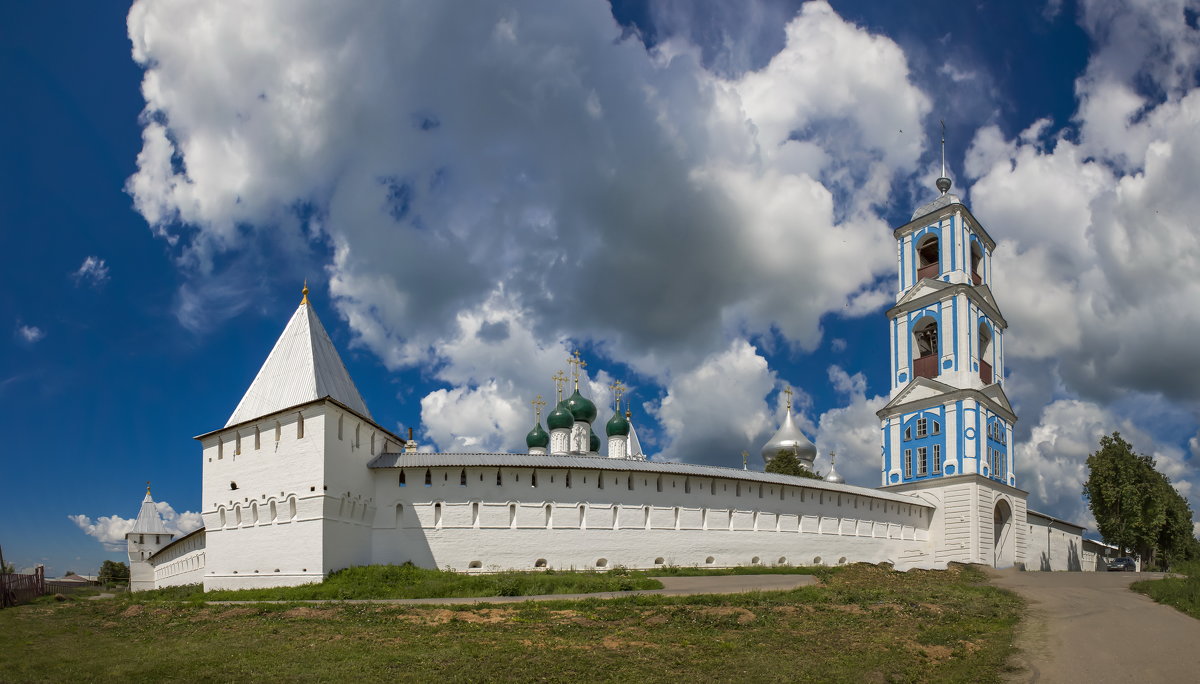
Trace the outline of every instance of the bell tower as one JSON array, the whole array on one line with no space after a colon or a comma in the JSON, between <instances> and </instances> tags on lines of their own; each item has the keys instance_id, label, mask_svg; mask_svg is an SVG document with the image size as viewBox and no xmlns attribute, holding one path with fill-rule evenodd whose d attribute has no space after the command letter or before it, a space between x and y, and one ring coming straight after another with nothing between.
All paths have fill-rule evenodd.
<instances>
[{"instance_id":1,"label":"bell tower","mask_svg":"<svg viewBox=\"0 0 1200 684\"><path fill-rule=\"evenodd\" d=\"M992 290L992 254L997 244L960 199L949 191L953 185L945 170L943 132L943 171L936 184L940 196L916 209L909 222L896 228L898 278L895 305L887 311L890 350L890 402L877 414L882 423L882 486L889 486L973 473L1010 486L1016 486L1010 446L1016 416L1004 392L1004 337L1007 326Z\"/></svg>"}]
</instances>

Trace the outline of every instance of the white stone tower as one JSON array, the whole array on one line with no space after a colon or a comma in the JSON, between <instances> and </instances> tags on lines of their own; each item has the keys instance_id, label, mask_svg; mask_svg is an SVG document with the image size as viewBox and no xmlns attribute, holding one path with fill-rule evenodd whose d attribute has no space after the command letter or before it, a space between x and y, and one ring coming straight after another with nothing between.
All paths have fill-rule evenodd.
<instances>
[{"instance_id":1,"label":"white stone tower","mask_svg":"<svg viewBox=\"0 0 1200 684\"><path fill-rule=\"evenodd\" d=\"M294 585L321 580L331 570L371 563L370 535L375 513L374 487L367 464L382 451L398 451L405 440L376 424L309 300L306 286L303 299L224 428L197 437L203 447L203 510L209 554L204 582L206 589Z\"/></svg>"},{"instance_id":2,"label":"white stone tower","mask_svg":"<svg viewBox=\"0 0 1200 684\"><path fill-rule=\"evenodd\" d=\"M992 252L997 244L957 196L949 193L952 183L945 173L943 140L943 175L937 179L938 198L917 208L909 222L895 229L899 278L895 305L888 310L891 383L890 401L880 410L882 451L881 476L883 487L925 492L937 500L946 528L940 538L939 560L958 560L1008 566L1024 555L1025 493L1017 489L1010 447L1016 416L1004 392L1004 336L1007 325L992 290Z\"/></svg>"},{"instance_id":3,"label":"white stone tower","mask_svg":"<svg viewBox=\"0 0 1200 684\"><path fill-rule=\"evenodd\" d=\"M173 539L173 535L166 530L151 494L148 482L146 492L133 528L126 536L130 573L130 591L139 591L155 589L154 570L148 558L165 546Z\"/></svg>"}]
</instances>

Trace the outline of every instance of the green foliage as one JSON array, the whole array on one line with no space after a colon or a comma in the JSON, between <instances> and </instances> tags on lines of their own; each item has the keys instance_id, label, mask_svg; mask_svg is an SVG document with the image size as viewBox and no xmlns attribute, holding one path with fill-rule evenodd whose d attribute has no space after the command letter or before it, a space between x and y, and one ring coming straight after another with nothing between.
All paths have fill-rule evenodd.
<instances>
[{"instance_id":1,"label":"green foliage","mask_svg":"<svg viewBox=\"0 0 1200 684\"><path fill-rule=\"evenodd\" d=\"M0 569L0 574L11 574L15 573L15 568L13 564L9 562L5 561Z\"/></svg>"},{"instance_id":2,"label":"green foliage","mask_svg":"<svg viewBox=\"0 0 1200 684\"><path fill-rule=\"evenodd\" d=\"M1175 564L1175 572L1183 573L1181 577L1169 577L1159 580L1137 582L1130 586L1135 591L1146 594L1159 603L1170 605L1195 618L1200 619L1200 561L1186 561Z\"/></svg>"},{"instance_id":3,"label":"green foliage","mask_svg":"<svg viewBox=\"0 0 1200 684\"><path fill-rule=\"evenodd\" d=\"M1107 542L1122 548L1135 550L1149 568L1200 557L1200 546L1192 532L1192 512L1187 502L1170 484L1169 478L1157 471L1152 457L1134 452L1131 446L1116 431L1110 436L1102 436L1099 449L1088 457L1089 478L1084 485L1084 495L1088 500L1101 535Z\"/></svg>"},{"instance_id":4,"label":"green foliage","mask_svg":"<svg viewBox=\"0 0 1200 684\"><path fill-rule=\"evenodd\" d=\"M126 563L109 560L104 560L100 568L98 574L98 580L104 584L123 583L129 581L130 571Z\"/></svg>"},{"instance_id":5,"label":"green foliage","mask_svg":"<svg viewBox=\"0 0 1200 684\"><path fill-rule=\"evenodd\" d=\"M765 472L778 474L789 475L811 479L823 479L820 475L809 470L804 466L800 462L792 451L785 449L780 449L766 466Z\"/></svg>"}]
</instances>

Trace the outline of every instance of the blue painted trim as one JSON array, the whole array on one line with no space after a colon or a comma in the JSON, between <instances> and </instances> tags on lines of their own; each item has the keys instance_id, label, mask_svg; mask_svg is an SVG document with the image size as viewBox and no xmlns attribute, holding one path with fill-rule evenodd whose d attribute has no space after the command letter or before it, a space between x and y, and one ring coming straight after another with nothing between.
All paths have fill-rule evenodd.
<instances>
[{"instance_id":1,"label":"blue painted trim","mask_svg":"<svg viewBox=\"0 0 1200 684\"><path fill-rule=\"evenodd\" d=\"M955 270L956 266L957 246L959 241L957 240L958 232L953 215L949 220L950 246L950 266L951 270Z\"/></svg>"},{"instance_id":2,"label":"blue painted trim","mask_svg":"<svg viewBox=\"0 0 1200 684\"><path fill-rule=\"evenodd\" d=\"M957 445L955 454L960 464L960 473L962 470L962 463L965 459L964 448L964 436L965 428L962 401L958 400L956 403L956 414L958 418L957 422L956 437Z\"/></svg>"}]
</instances>

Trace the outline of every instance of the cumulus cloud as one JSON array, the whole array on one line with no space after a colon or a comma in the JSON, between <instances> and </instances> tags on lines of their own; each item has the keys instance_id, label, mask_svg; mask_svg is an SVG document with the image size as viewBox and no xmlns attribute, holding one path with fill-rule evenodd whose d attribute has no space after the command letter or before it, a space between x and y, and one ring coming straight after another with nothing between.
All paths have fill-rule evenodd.
<instances>
[{"instance_id":1,"label":"cumulus cloud","mask_svg":"<svg viewBox=\"0 0 1200 684\"><path fill-rule=\"evenodd\" d=\"M107 516L99 516L95 519L82 514L68 516L84 533L96 539L109 551L123 551L126 547L125 535L132 531L137 518L123 518L117 515ZM202 516L197 512L186 511L181 513L175 511L169 503L162 501L155 503L167 531L179 537L198 529L203 526Z\"/></svg>"},{"instance_id":2,"label":"cumulus cloud","mask_svg":"<svg viewBox=\"0 0 1200 684\"><path fill-rule=\"evenodd\" d=\"M831 384L845 404L827 411L820 416L816 432L816 444L818 448L818 458L815 466L818 472L827 473L830 465L829 456L831 452L837 455L836 466L839 474L850 484L872 487L878 486L881 481L881 447L880 422L875 413L888 401L886 396L866 397L866 379L862 373L850 374L840 366L832 365L827 371Z\"/></svg>"},{"instance_id":3,"label":"cumulus cloud","mask_svg":"<svg viewBox=\"0 0 1200 684\"><path fill-rule=\"evenodd\" d=\"M31 345L39 341L45 337L45 332L40 328L36 326L22 324L18 324L15 333L18 338L26 343Z\"/></svg>"},{"instance_id":4,"label":"cumulus cloud","mask_svg":"<svg viewBox=\"0 0 1200 684\"><path fill-rule=\"evenodd\" d=\"M175 247L189 279L245 280L223 271L230 255L301 243L327 264L330 291L356 339L393 370L422 364L448 385L422 398L422 420L435 443L456 448L511 447L529 421L525 404L575 343L624 364L647 386L642 398L669 395L655 413L675 422L663 426L665 454L691 459L684 447L727 437L701 413L676 413L681 379L702 377L711 363L749 339L809 350L820 344L822 315L865 315L887 300L880 278L892 268L893 252L878 210L894 180L915 170L924 140L916 133L930 103L912 83L904 53L891 41L845 21L824 2L809 3L783 24L777 51L714 63L682 33L649 48L617 25L605 3L514 3L489 3L466 15L444 5L266 2L203 6L182 2L135 2L128 21L134 59L144 67L143 148L127 188L151 228ZM201 321L213 288L183 286L180 321ZM773 384L766 382L738 420L737 435L751 430ZM454 422L467 416L476 434ZM593 400L605 401L602 378Z\"/></svg>"},{"instance_id":5,"label":"cumulus cloud","mask_svg":"<svg viewBox=\"0 0 1200 684\"><path fill-rule=\"evenodd\" d=\"M97 286L102 285L110 279L109 268L104 259L94 256L87 256L78 269L72 272L71 276L75 281L77 285L83 284L87 284L91 286Z\"/></svg>"}]
</instances>

